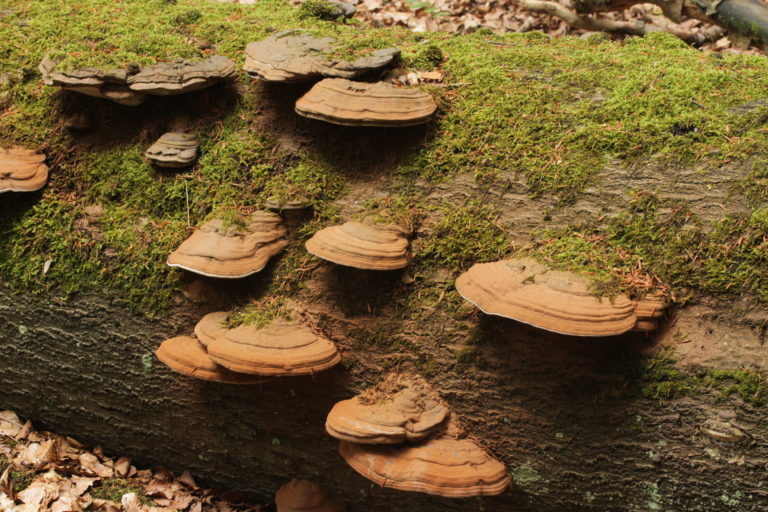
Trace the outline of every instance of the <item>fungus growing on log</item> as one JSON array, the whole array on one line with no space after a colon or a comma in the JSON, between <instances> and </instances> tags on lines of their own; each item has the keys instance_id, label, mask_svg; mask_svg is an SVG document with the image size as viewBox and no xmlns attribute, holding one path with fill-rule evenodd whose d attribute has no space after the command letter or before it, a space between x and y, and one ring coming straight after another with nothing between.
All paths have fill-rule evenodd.
<instances>
[{"instance_id":1,"label":"fungus growing on log","mask_svg":"<svg viewBox=\"0 0 768 512\"><path fill-rule=\"evenodd\" d=\"M351 221L343 224L322 229L306 242L307 251L320 258L337 264L361 269L374 270L392 270L404 268L409 264L410 259L409 244L404 230L400 227L392 224L382 226L371 223L364 223Z\"/></svg>"},{"instance_id":2,"label":"fungus growing on log","mask_svg":"<svg viewBox=\"0 0 768 512\"><path fill-rule=\"evenodd\" d=\"M298 196L291 198L282 198L274 196L267 199L266 204L266 208L280 214L289 226L295 226L310 215L312 207L312 203L304 197Z\"/></svg>"},{"instance_id":3,"label":"fungus growing on log","mask_svg":"<svg viewBox=\"0 0 768 512\"><path fill-rule=\"evenodd\" d=\"M210 342L224 335L229 329L224 324L228 316L228 312L213 312L204 316L196 325L194 329L195 334L202 345L207 347Z\"/></svg>"},{"instance_id":4,"label":"fungus growing on log","mask_svg":"<svg viewBox=\"0 0 768 512\"><path fill-rule=\"evenodd\" d=\"M280 488L275 495L275 501L277 508L277 512L343 512L347 509L344 503L334 499L327 491L315 483L304 480L293 480Z\"/></svg>"},{"instance_id":5,"label":"fungus growing on log","mask_svg":"<svg viewBox=\"0 0 768 512\"><path fill-rule=\"evenodd\" d=\"M384 82L370 83L355 82L343 79L330 78L321 81L313 86L306 94L297 100L295 108L296 112L303 116L339 125L382 127L403 127L423 124L429 121L437 106L431 95L418 89L397 87Z\"/></svg>"},{"instance_id":6,"label":"fungus growing on log","mask_svg":"<svg viewBox=\"0 0 768 512\"><path fill-rule=\"evenodd\" d=\"M147 158L159 167L172 168L182 168L190 166L196 159L199 143L196 134L179 131L171 131L164 134L153 144L147 150L145 154Z\"/></svg>"},{"instance_id":7,"label":"fungus growing on log","mask_svg":"<svg viewBox=\"0 0 768 512\"><path fill-rule=\"evenodd\" d=\"M235 222L228 222L222 219L215 219L207 222L197 230L170 255L167 261L168 265L211 277L226 278L242 278L262 270L270 258L284 249L288 244L286 228L278 215L258 210L248 217L239 219Z\"/></svg>"},{"instance_id":8,"label":"fungus growing on log","mask_svg":"<svg viewBox=\"0 0 768 512\"><path fill-rule=\"evenodd\" d=\"M45 155L34 151L18 147L13 147L9 149L0 148L0 193L7 192L29 192L38 190L45 186L48 176L48 167L45 163Z\"/></svg>"},{"instance_id":9,"label":"fungus growing on log","mask_svg":"<svg viewBox=\"0 0 768 512\"><path fill-rule=\"evenodd\" d=\"M183 375L199 379L223 383L248 384L264 382L264 379L258 376L233 372L215 363L208 355L204 347L194 338L187 336L179 336L164 341L156 351L157 358L172 370Z\"/></svg>"},{"instance_id":10,"label":"fungus growing on log","mask_svg":"<svg viewBox=\"0 0 768 512\"><path fill-rule=\"evenodd\" d=\"M146 94L159 95L175 95L203 89L235 75L235 64L225 56L214 56L202 61L194 62L183 60L158 64L144 68L139 72L127 78L127 82L131 90Z\"/></svg>"},{"instance_id":11,"label":"fungus growing on log","mask_svg":"<svg viewBox=\"0 0 768 512\"><path fill-rule=\"evenodd\" d=\"M487 454L480 446L467 439L461 440L442 438L430 440L414 445L409 444L384 446L359 444L341 441L339 450L342 456L352 468L366 478L384 487L407 491L419 492L453 498L496 495L502 493L511 482L504 463Z\"/></svg>"},{"instance_id":12,"label":"fungus growing on log","mask_svg":"<svg viewBox=\"0 0 768 512\"><path fill-rule=\"evenodd\" d=\"M245 61L243 69L255 78L272 82L298 82L309 81L325 77L354 78L370 71L384 68L396 62L400 55L400 49L390 48L375 50L368 55L352 60L332 56L342 48L332 37L317 37L307 32L291 30L276 33L260 41L248 44L245 51Z\"/></svg>"},{"instance_id":13,"label":"fungus growing on log","mask_svg":"<svg viewBox=\"0 0 768 512\"><path fill-rule=\"evenodd\" d=\"M93 68L85 68L69 71L60 71L56 70L57 61L52 60L46 56L41 62L39 66L43 81L46 85L59 87L64 90L72 91L91 96L107 99L126 106L136 106L144 102L148 97L144 94L131 90L128 86L128 78L133 70L129 71L122 69L101 70Z\"/></svg>"},{"instance_id":14,"label":"fungus growing on log","mask_svg":"<svg viewBox=\"0 0 768 512\"><path fill-rule=\"evenodd\" d=\"M637 317L637 322L634 330L639 331L652 331L657 329L661 318L663 318L665 309L667 305L666 299L662 296L658 295L649 295L636 303L635 313Z\"/></svg>"},{"instance_id":15,"label":"fungus growing on log","mask_svg":"<svg viewBox=\"0 0 768 512\"><path fill-rule=\"evenodd\" d=\"M634 328L636 323L635 304L624 295L608 298L598 298L592 293L588 279L570 272L556 271L530 258L522 258L475 265L457 279L455 285L457 290L465 299L479 307L485 313L512 319L543 329L567 335L582 336L606 336L622 334Z\"/></svg>"},{"instance_id":16,"label":"fungus growing on log","mask_svg":"<svg viewBox=\"0 0 768 512\"><path fill-rule=\"evenodd\" d=\"M441 401L437 392L431 388L427 382L420 378L391 374L383 381L371 389L351 399L338 402L329 413L326 423L326 430L332 436L341 440L364 444L397 444L407 441L421 440L429 435L442 424L450 412L445 404Z\"/></svg>"},{"instance_id":17,"label":"fungus growing on log","mask_svg":"<svg viewBox=\"0 0 768 512\"><path fill-rule=\"evenodd\" d=\"M211 359L235 372L271 376L287 376L310 375L331 368L340 362L340 357L333 342L312 332L307 326L276 320L264 327L245 325L229 330L222 336L210 342L207 348Z\"/></svg>"}]
</instances>

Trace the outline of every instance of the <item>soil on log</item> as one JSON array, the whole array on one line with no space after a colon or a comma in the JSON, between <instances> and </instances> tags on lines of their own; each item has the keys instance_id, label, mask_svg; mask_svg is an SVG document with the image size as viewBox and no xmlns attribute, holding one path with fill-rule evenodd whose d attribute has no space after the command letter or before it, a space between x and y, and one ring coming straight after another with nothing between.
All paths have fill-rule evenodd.
<instances>
[{"instance_id":1,"label":"soil on log","mask_svg":"<svg viewBox=\"0 0 768 512\"><path fill-rule=\"evenodd\" d=\"M199 382L173 374L151 356L161 339L189 331L200 312L180 311L158 322L132 315L122 302L93 295L66 302L51 298L13 294L0 290L0 404L36 421L38 426L73 436L91 445L100 444L110 453L132 455L139 464L159 464L177 470L189 469L209 484L237 489L259 500L268 500L278 487L293 477L315 479L351 505L350 510L423 512L464 510L511 511L763 510L768 497L763 485L768 458L764 408L724 400L712 392L660 403L635 392L637 370L652 340L638 334L598 340L579 340L542 332L517 323L486 318L463 320L458 324L472 323L477 350L471 364L457 364L455 350L467 333L448 318L439 318L442 327L426 338L419 321L392 321L379 335L401 340L416 339L433 354L429 368L422 368L472 433L487 444L508 465L516 484L499 497L465 500L450 500L377 488L348 468L337 452L336 442L324 433L324 417L335 402L353 395L392 365L408 367L407 350L360 346L349 333L382 321L366 315L346 315L320 304L306 311L307 319L318 319L344 352L344 367L306 379L282 379L256 387ZM322 266L314 280L344 288L346 275ZM738 424L740 434L726 440L716 435L723 423Z\"/></svg>"}]
</instances>

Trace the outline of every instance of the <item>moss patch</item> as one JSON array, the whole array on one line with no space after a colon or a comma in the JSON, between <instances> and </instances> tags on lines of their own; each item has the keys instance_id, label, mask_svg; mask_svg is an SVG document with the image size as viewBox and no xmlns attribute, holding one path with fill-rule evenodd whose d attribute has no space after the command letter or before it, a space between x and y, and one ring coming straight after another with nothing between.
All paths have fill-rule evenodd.
<instances>
[{"instance_id":1,"label":"moss patch","mask_svg":"<svg viewBox=\"0 0 768 512\"><path fill-rule=\"evenodd\" d=\"M567 228L542 232L533 254L555 266L574 270L594 277L599 290L627 290L639 294L651 289L671 287L680 302L694 290L725 296L735 296L748 291L761 301L768 301L768 232L762 225L764 212L759 209L749 216L726 216L710 226L693 214L684 202L662 200L650 192L642 191L631 196L627 211L610 219L606 228L575 225Z\"/></svg>"},{"instance_id":2,"label":"moss patch","mask_svg":"<svg viewBox=\"0 0 768 512\"><path fill-rule=\"evenodd\" d=\"M146 496L139 486L132 483L129 479L115 478L111 478L102 480L89 491L93 498L107 500L120 503L122 496L128 493L135 493L142 504L148 506L154 506L155 504L151 499Z\"/></svg>"},{"instance_id":3,"label":"moss patch","mask_svg":"<svg viewBox=\"0 0 768 512\"><path fill-rule=\"evenodd\" d=\"M639 389L642 395L646 397L660 400L677 398L698 392L710 391L718 394L724 399L739 398L743 401L755 406L763 406L768 400L768 383L764 375L752 369L702 370L693 369L687 370L680 369L674 365L674 359L668 354L662 354L649 360L642 369L639 375Z\"/></svg>"},{"instance_id":4,"label":"moss patch","mask_svg":"<svg viewBox=\"0 0 768 512\"><path fill-rule=\"evenodd\" d=\"M346 190L350 178L339 171L338 160L314 151L285 155L261 116L270 98L243 73L235 87L222 87L133 109L57 92L42 85L36 67L45 54L64 56L63 66L119 67L183 58L202 58L216 51L242 64L244 45L283 28L301 28L336 37L352 55L394 44L402 49L404 65L427 70L439 66L446 76L444 87L428 86L440 101L438 120L427 128L421 147L392 167L393 181L406 183L446 181L458 173L471 173L484 187L502 186L513 176L522 176L532 197L550 196L565 204L576 199L608 158L630 165L654 154L660 161L709 167L767 152L763 109L740 107L758 101L768 89L768 62L755 56L709 56L680 45L676 39L660 33L615 44L602 38L549 38L539 33L492 36L485 32L459 37L367 28L355 22L339 23L306 16L283 0L265 0L249 6L203 0L128 2L85 0L76 3L12 0L0 26L0 38L8 42L0 57L0 84L0 146L21 145L46 151L52 165L50 185L39 194L12 197L0 206L0 278L5 284L34 291L52 290L65 295L88 289L108 288L123 292L137 309L149 313L166 309L179 287L178 273L163 266L168 253L213 212L222 207L258 208L271 195L298 192L311 198L319 219L305 228L280 262L270 291L300 288L305 263L300 242L337 215L331 202ZM681 289L687 287L718 292L745 288L765 299L763 220L759 211L768 190L765 164L756 160L753 179L734 188L753 202L756 213L748 219L726 218L712 234L691 229L692 219L678 213L671 228L653 234L668 219L648 206L615 219L608 232L581 227L541 237L538 253L562 264L598 268L597 255L607 255L624 269L641 260L651 272ZM512 246L503 226L495 225L493 210L472 197L465 207L445 204L445 217L430 240L416 241L417 262L427 267L445 266L456 270L506 254ZM176 111L189 108L189 101L200 114L194 125L202 141L199 161L191 171L163 174L152 169L141 156ZM109 124L102 135L78 140L61 129L60 118L82 105L100 112ZM105 214L89 220L86 207L99 204ZM595 250L582 244L585 235L598 246ZM402 187L400 202L413 206ZM610 285L616 278L609 271L603 275Z\"/></svg>"}]
</instances>

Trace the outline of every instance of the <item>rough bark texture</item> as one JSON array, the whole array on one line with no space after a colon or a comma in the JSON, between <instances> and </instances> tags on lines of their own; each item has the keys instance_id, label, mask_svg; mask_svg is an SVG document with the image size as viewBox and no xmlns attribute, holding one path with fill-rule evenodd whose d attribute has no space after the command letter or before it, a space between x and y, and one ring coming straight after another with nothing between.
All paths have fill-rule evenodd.
<instances>
[{"instance_id":1,"label":"rough bark texture","mask_svg":"<svg viewBox=\"0 0 768 512\"><path fill-rule=\"evenodd\" d=\"M38 426L70 434L87 443L103 445L109 453L131 455L140 464L161 464L176 470L188 469L210 484L239 489L259 499L269 499L278 487L293 476L317 480L351 505L352 511L452 511L673 510L677 511L764 510L768 495L764 488L766 453L765 410L706 394L663 403L643 398L633 390L636 370L652 339L636 335L588 341L548 334L510 321L434 316L422 321L392 319L378 335L401 342L387 347L356 342L349 334L380 325L388 310L383 302L373 306L378 317L363 315L333 305L338 296L360 286L355 275L324 266L315 271L315 293L326 298L305 311L306 318L332 336L344 353L344 367L309 379L278 380L256 388L196 382L173 374L150 355L162 338L189 330L200 312L186 309L158 322L131 315L121 302L94 296L68 301L0 292L0 408L10 408L37 421ZM375 488L347 467L336 451L336 443L323 432L324 417L335 401L350 396L391 368L412 367L414 356L407 341L432 354L430 368L422 368L471 431L507 463L517 485L500 497L469 500L448 500ZM700 428L710 422L730 421L748 434L742 442L715 441ZM472 364L457 364L455 350L465 344L467 322L472 323L479 353ZM374 285L386 288L388 276Z\"/></svg>"}]
</instances>

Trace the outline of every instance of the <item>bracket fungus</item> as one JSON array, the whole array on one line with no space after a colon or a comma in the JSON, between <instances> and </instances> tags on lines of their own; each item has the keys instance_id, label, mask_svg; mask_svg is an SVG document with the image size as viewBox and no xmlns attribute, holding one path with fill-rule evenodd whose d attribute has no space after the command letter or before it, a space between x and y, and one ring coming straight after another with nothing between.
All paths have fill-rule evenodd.
<instances>
[{"instance_id":1,"label":"bracket fungus","mask_svg":"<svg viewBox=\"0 0 768 512\"><path fill-rule=\"evenodd\" d=\"M316 334L306 326L276 320L265 326L243 325L229 330L222 336L210 342L207 350L214 361L236 372L272 376L287 376L310 375L330 368L339 363L341 359L333 342Z\"/></svg>"},{"instance_id":2,"label":"bracket fungus","mask_svg":"<svg viewBox=\"0 0 768 512\"><path fill-rule=\"evenodd\" d=\"M341 440L364 444L397 444L407 441L421 440L435 431L447 418L449 411L436 392L422 379L393 374L373 388L351 399L338 402L329 413L326 423L326 430L332 436Z\"/></svg>"},{"instance_id":3,"label":"bracket fungus","mask_svg":"<svg viewBox=\"0 0 768 512\"><path fill-rule=\"evenodd\" d=\"M407 491L419 492L453 498L496 495L502 493L509 485L510 479L504 464L486 453L479 445L467 439L439 438L417 444L389 445L366 445L341 441L339 449L342 456L352 468L366 478L384 487Z\"/></svg>"},{"instance_id":4,"label":"bracket fungus","mask_svg":"<svg viewBox=\"0 0 768 512\"><path fill-rule=\"evenodd\" d=\"M183 375L199 379L224 383L242 384L261 383L265 379L252 375L235 373L215 363L208 355L204 347L194 338L187 336L179 336L164 341L155 352L158 359L174 371Z\"/></svg>"},{"instance_id":5,"label":"bracket fungus","mask_svg":"<svg viewBox=\"0 0 768 512\"><path fill-rule=\"evenodd\" d=\"M0 193L7 192L32 192L40 189L46 184L48 177L48 167L45 163L45 155L34 151L18 147L13 147L9 149L0 148Z\"/></svg>"},{"instance_id":6,"label":"bracket fungus","mask_svg":"<svg viewBox=\"0 0 768 512\"><path fill-rule=\"evenodd\" d=\"M343 512L347 509L344 503L334 499L327 491L315 483L304 480L293 480L278 490L275 497L275 501L277 508L277 512Z\"/></svg>"},{"instance_id":7,"label":"bracket fungus","mask_svg":"<svg viewBox=\"0 0 768 512\"><path fill-rule=\"evenodd\" d=\"M637 317L637 322L635 328L636 331L652 331L657 329L661 318L663 318L667 302L664 296L652 294L647 296L636 303L635 313Z\"/></svg>"},{"instance_id":8,"label":"bracket fungus","mask_svg":"<svg viewBox=\"0 0 768 512\"><path fill-rule=\"evenodd\" d=\"M353 60L346 60L332 55L342 49L333 37L317 37L307 32L295 30L289 30L276 33L262 40L248 44L245 51L245 61L243 69L253 77L269 82L298 82L309 81L326 77L353 78L374 70L382 69L395 63L400 55L400 49L390 48L375 50L370 54Z\"/></svg>"},{"instance_id":9,"label":"bracket fungus","mask_svg":"<svg viewBox=\"0 0 768 512\"><path fill-rule=\"evenodd\" d=\"M606 336L622 334L634 328L636 323L635 303L622 294L609 299L594 296L590 289L590 280L570 272L556 271L530 258L520 258L488 263L476 264L458 278L455 284L457 290L465 299L479 307L484 313L512 319L543 329L562 334L577 336Z\"/></svg>"},{"instance_id":10,"label":"bracket fungus","mask_svg":"<svg viewBox=\"0 0 768 512\"><path fill-rule=\"evenodd\" d=\"M190 166L195 161L199 144L198 138L195 134L181 131L171 131L164 134L153 144L146 151L145 156L157 166L167 168L182 168Z\"/></svg>"},{"instance_id":11,"label":"bracket fungus","mask_svg":"<svg viewBox=\"0 0 768 512\"><path fill-rule=\"evenodd\" d=\"M235 64L225 56L214 56L202 61L194 62L182 60L158 64L144 68L139 72L128 77L127 82L131 90L146 94L159 95L176 95L198 90L211 86L220 81L233 77L235 73Z\"/></svg>"},{"instance_id":12,"label":"bracket fungus","mask_svg":"<svg viewBox=\"0 0 768 512\"><path fill-rule=\"evenodd\" d=\"M225 334L230 329L223 324L228 318L228 312L213 312L203 316L201 320L197 323L194 329L195 334L202 345L207 347L209 343Z\"/></svg>"},{"instance_id":13,"label":"bracket fungus","mask_svg":"<svg viewBox=\"0 0 768 512\"><path fill-rule=\"evenodd\" d=\"M343 224L322 229L306 242L307 251L320 258L340 265L369 270L394 270L406 267L410 260L409 244L405 232L401 227L392 224L382 226L369 223L351 221Z\"/></svg>"},{"instance_id":14,"label":"bracket fungus","mask_svg":"<svg viewBox=\"0 0 768 512\"><path fill-rule=\"evenodd\" d=\"M240 222L228 222L222 219L211 220L199 228L168 257L167 264L172 267L176 267L210 277L227 278L242 278L260 271L265 267L269 259L284 249L288 244L286 228L278 215L258 210Z\"/></svg>"},{"instance_id":15,"label":"bracket fungus","mask_svg":"<svg viewBox=\"0 0 768 512\"><path fill-rule=\"evenodd\" d=\"M400 127L420 125L428 122L438 106L431 95L418 89L397 87L384 82L371 83L355 82L350 80L329 78L321 81L313 86L306 94L296 101L295 111L302 116L335 124L349 126Z\"/></svg>"},{"instance_id":16,"label":"bracket fungus","mask_svg":"<svg viewBox=\"0 0 768 512\"><path fill-rule=\"evenodd\" d=\"M279 213L285 220L287 225L292 226L296 226L311 215L312 203L304 197L298 196L291 198L282 198L275 196L266 199L266 208L272 211Z\"/></svg>"},{"instance_id":17,"label":"bracket fungus","mask_svg":"<svg viewBox=\"0 0 768 512\"><path fill-rule=\"evenodd\" d=\"M62 71L56 70L57 61L53 60L46 56L41 62L39 67L44 83L49 86L55 86L65 90L72 91L95 97L107 99L126 106L136 106L142 103L147 99L146 95L130 89L128 85L128 77L137 70L111 69L107 71L93 68L83 68L70 71Z\"/></svg>"}]
</instances>

